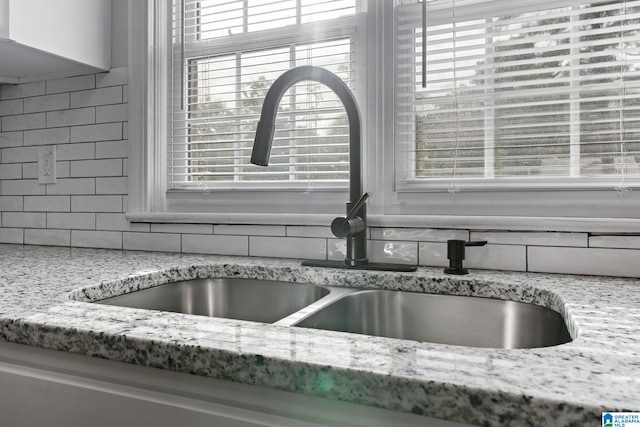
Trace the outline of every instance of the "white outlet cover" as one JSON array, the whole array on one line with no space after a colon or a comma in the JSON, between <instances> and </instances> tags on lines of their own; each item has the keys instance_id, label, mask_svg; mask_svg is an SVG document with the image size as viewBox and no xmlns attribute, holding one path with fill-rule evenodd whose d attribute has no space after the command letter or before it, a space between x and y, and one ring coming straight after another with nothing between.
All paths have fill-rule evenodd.
<instances>
[{"instance_id":1,"label":"white outlet cover","mask_svg":"<svg viewBox=\"0 0 640 427\"><path fill-rule=\"evenodd\" d=\"M38 153L38 168L39 184L54 184L57 182L56 163L56 146L46 146L44 147L40 147Z\"/></svg>"}]
</instances>

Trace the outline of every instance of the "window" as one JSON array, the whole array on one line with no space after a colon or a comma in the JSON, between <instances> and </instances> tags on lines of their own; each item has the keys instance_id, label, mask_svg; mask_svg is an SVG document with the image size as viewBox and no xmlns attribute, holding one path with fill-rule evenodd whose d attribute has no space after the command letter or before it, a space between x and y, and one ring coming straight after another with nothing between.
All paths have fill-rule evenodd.
<instances>
[{"instance_id":1,"label":"window","mask_svg":"<svg viewBox=\"0 0 640 427\"><path fill-rule=\"evenodd\" d=\"M131 111L136 112L139 98L146 102L139 109L149 116L129 121L133 134L147 141L147 145L132 144L132 210L145 219L158 211L178 220L273 223L273 214L286 214L286 223L327 225L347 202L348 150L346 119L343 108L329 89L313 82L296 84L281 101L270 167L260 168L248 164L263 96L275 77L295 65L312 64L329 68L344 79L357 96L364 125L363 169L365 190L371 194L368 211L371 225L449 227L472 224L473 228L545 229L589 229L591 222L620 217L626 226L611 222L614 231L637 231L633 222L640 211L640 191L630 191L640 179L640 0L426 0L426 88L421 87L422 45L422 3L418 0L371 1L355 0L183 0L131 5L160 49L147 49L146 39L140 39L131 51ZM563 226L584 217L583 226Z\"/></svg>"},{"instance_id":2,"label":"window","mask_svg":"<svg viewBox=\"0 0 640 427\"><path fill-rule=\"evenodd\" d=\"M360 9L356 0L251 0L247 1L193 0L184 3L174 0L172 11L172 50L171 54L167 165L168 190L208 189L303 188L346 188L349 166L348 125L344 108L332 91L320 84L306 81L293 87L285 95L280 105L269 168L254 166L249 163L255 131L265 94L274 80L288 69L302 65L321 66L337 74L355 91L355 73L357 37L355 17Z\"/></svg>"},{"instance_id":3,"label":"window","mask_svg":"<svg viewBox=\"0 0 640 427\"><path fill-rule=\"evenodd\" d=\"M626 178L640 176L640 68L636 56L640 51L640 1L587 1L581 0L508 2L497 0L458 1L459 8L453 0L427 1L426 46L426 88L421 86L422 45L421 4L400 0L396 15L396 123L397 185L399 189L419 185L462 190L480 186L497 188L504 184L537 187L545 183L562 189L578 185L603 186L628 185Z\"/></svg>"}]
</instances>

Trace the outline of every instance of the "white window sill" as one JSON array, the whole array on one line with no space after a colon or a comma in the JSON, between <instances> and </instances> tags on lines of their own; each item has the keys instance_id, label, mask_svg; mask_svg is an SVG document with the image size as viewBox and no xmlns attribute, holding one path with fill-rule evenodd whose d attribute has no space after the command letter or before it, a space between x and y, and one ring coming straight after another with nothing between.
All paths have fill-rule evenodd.
<instances>
[{"instance_id":1,"label":"white window sill","mask_svg":"<svg viewBox=\"0 0 640 427\"><path fill-rule=\"evenodd\" d=\"M436 215L369 215L367 225L375 227L397 227L449 229L492 230L573 232L608 233L640 233L640 219L624 218L595 218L549 217L499 216L458 216ZM271 214L181 213L171 213L167 212L147 213L131 212L126 214L127 221L138 223L240 224L245 225L285 225L308 226L330 226L331 222L338 214Z\"/></svg>"}]
</instances>

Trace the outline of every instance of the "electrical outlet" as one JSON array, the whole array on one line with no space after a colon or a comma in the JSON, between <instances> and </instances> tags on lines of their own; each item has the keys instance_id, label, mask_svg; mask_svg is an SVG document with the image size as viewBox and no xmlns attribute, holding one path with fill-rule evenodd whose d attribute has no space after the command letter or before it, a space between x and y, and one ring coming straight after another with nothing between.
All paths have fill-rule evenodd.
<instances>
[{"instance_id":1,"label":"electrical outlet","mask_svg":"<svg viewBox=\"0 0 640 427\"><path fill-rule=\"evenodd\" d=\"M48 146L46 147L40 147L38 153L38 159L39 181L40 184L55 184L57 180L56 169L56 146Z\"/></svg>"}]
</instances>

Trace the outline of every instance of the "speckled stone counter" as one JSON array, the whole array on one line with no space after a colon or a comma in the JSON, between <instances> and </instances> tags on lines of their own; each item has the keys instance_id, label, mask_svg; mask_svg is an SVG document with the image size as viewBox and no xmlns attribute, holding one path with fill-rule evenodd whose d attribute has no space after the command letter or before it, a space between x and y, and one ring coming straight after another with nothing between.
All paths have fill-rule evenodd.
<instances>
[{"instance_id":1,"label":"speckled stone counter","mask_svg":"<svg viewBox=\"0 0 640 427\"><path fill-rule=\"evenodd\" d=\"M485 426L577 426L600 425L600 411L640 411L640 281L625 279L478 271L462 277L446 276L440 269L420 269L415 273L362 272L301 267L298 261L8 245L0 245L0 340L245 383ZM500 350L435 344L241 321L93 304L89 301L171 281L199 277L230 277L259 278L340 286L384 288L459 295L474 295L534 303L557 310L565 317L575 341L561 346L522 350Z\"/></svg>"}]
</instances>

